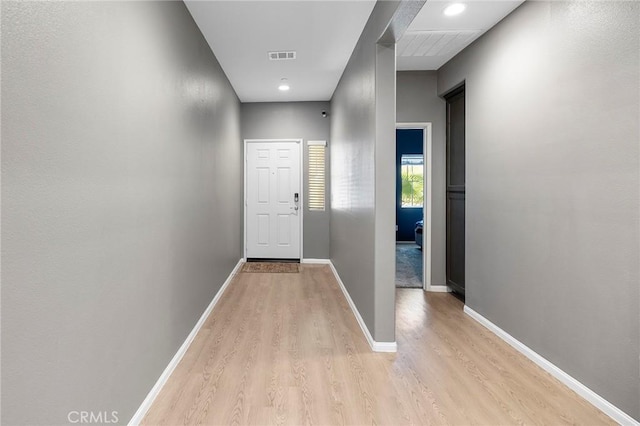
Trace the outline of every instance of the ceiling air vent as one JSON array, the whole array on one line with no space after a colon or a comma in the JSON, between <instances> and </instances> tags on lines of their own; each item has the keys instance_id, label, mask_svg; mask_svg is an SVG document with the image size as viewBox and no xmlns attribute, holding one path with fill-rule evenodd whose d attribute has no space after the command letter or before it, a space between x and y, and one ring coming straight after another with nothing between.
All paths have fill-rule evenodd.
<instances>
[{"instance_id":1,"label":"ceiling air vent","mask_svg":"<svg viewBox=\"0 0 640 426\"><path fill-rule=\"evenodd\" d=\"M268 52L269 59L274 61L279 60L292 60L296 59L296 52L294 51L271 51L273 52Z\"/></svg>"}]
</instances>

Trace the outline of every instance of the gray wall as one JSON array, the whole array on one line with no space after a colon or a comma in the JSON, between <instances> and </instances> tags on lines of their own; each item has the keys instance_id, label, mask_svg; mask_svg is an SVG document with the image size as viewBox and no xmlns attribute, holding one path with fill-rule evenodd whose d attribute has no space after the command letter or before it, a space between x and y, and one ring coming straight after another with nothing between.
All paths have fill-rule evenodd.
<instances>
[{"instance_id":1,"label":"gray wall","mask_svg":"<svg viewBox=\"0 0 640 426\"><path fill-rule=\"evenodd\" d=\"M236 95L182 2L2 2L2 424L65 424L70 410L117 411L120 423L127 423L240 258L241 178L240 105Z\"/></svg>"},{"instance_id":2,"label":"gray wall","mask_svg":"<svg viewBox=\"0 0 640 426\"><path fill-rule=\"evenodd\" d=\"M304 145L304 183L305 193L308 186L308 151L307 140L327 140L327 151L326 165L327 187L325 204L327 209L323 212L309 211L307 198L305 201L305 209L303 219L304 237L303 258L328 259L330 254L330 241L329 237L330 221L329 189L330 185L329 155L330 147L330 118L321 116L322 111L330 112L330 102L289 102L285 103L244 103L241 108L242 114L242 139L272 139L285 138L294 139L302 138Z\"/></svg>"},{"instance_id":3,"label":"gray wall","mask_svg":"<svg viewBox=\"0 0 640 426\"><path fill-rule=\"evenodd\" d=\"M403 71L397 73L396 112L397 122L432 122L432 226L431 231L432 253L431 285L446 285L446 205L445 201L446 169L446 103L437 94L437 73L433 71Z\"/></svg>"},{"instance_id":4,"label":"gray wall","mask_svg":"<svg viewBox=\"0 0 640 426\"><path fill-rule=\"evenodd\" d=\"M466 280L468 305L627 413L640 420L639 340L639 249L640 60L640 4L636 2L527 2L472 46L438 71L440 94L466 79L467 115Z\"/></svg>"},{"instance_id":5,"label":"gray wall","mask_svg":"<svg viewBox=\"0 0 640 426\"><path fill-rule=\"evenodd\" d=\"M375 340L386 342L395 340L394 248L395 244L395 181L393 177L395 168L395 63L395 48L376 45L378 40L392 19L398 6L397 2L383 1L377 3L357 44L331 101L331 178L331 258L346 288Z\"/></svg>"}]
</instances>

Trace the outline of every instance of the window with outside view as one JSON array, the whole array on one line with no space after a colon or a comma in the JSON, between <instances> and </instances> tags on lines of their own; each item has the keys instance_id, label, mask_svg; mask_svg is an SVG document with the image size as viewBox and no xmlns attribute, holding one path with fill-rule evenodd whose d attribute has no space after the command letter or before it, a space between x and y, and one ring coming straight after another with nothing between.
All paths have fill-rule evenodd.
<instances>
[{"instance_id":1,"label":"window with outside view","mask_svg":"<svg viewBox=\"0 0 640 426\"><path fill-rule=\"evenodd\" d=\"M423 207L424 169L424 159L422 154L412 154L408 155L402 155L401 160L401 180L402 184L401 203L401 208L419 208Z\"/></svg>"}]
</instances>

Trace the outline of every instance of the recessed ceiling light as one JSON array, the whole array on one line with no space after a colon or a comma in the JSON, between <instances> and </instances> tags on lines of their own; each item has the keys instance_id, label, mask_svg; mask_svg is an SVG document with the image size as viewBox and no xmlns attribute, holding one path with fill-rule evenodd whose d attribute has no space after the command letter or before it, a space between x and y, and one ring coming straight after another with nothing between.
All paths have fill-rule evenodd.
<instances>
[{"instance_id":1,"label":"recessed ceiling light","mask_svg":"<svg viewBox=\"0 0 640 426\"><path fill-rule=\"evenodd\" d=\"M287 91L291 88L290 87L286 78L282 78L280 84L278 88L281 91Z\"/></svg>"},{"instance_id":2,"label":"recessed ceiling light","mask_svg":"<svg viewBox=\"0 0 640 426\"><path fill-rule=\"evenodd\" d=\"M447 16L453 16L457 15L461 13L466 9L466 5L461 3L455 3L448 6L444 9L444 14Z\"/></svg>"}]
</instances>

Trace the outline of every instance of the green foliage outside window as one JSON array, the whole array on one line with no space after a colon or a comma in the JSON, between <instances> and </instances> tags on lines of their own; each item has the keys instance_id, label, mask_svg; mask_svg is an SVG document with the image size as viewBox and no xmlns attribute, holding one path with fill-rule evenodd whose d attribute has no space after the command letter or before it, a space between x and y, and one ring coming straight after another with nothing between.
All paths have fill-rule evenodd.
<instances>
[{"instance_id":1,"label":"green foliage outside window","mask_svg":"<svg viewBox=\"0 0 640 426\"><path fill-rule=\"evenodd\" d=\"M423 155L403 155L401 159L401 174L402 184L401 207L405 208L418 207L423 207L424 176Z\"/></svg>"}]
</instances>

